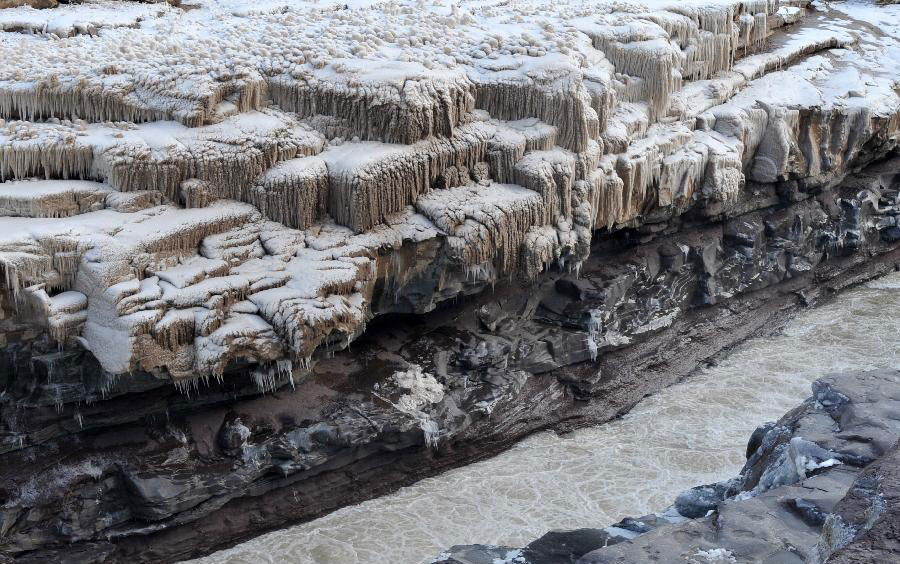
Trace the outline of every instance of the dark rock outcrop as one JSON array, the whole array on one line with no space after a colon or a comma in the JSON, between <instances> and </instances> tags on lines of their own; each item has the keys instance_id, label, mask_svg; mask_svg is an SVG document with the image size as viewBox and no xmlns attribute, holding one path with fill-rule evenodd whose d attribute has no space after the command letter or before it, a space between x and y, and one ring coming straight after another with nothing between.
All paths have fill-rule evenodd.
<instances>
[{"instance_id":1,"label":"dark rock outcrop","mask_svg":"<svg viewBox=\"0 0 900 564\"><path fill-rule=\"evenodd\" d=\"M524 548L466 546L454 547L434 561L441 564L465 564L493 554L509 555L507 561L516 564L547 564L565 561L578 564L689 563L821 564L825 562L885 564L900 561L898 538L900 481L900 371L879 371L825 376L813 384L813 396L777 422L763 425L753 434L748 446L748 460L739 476L729 481L693 488L681 494L671 508L654 516L626 519L608 528L552 532ZM540 552L529 550L534 544L542 547Z\"/></svg>"},{"instance_id":2,"label":"dark rock outcrop","mask_svg":"<svg viewBox=\"0 0 900 564\"><path fill-rule=\"evenodd\" d=\"M834 564L859 564L873 562L900 562L900 444L888 453L866 468L860 475L847 494L827 517L822 537L819 544L819 553L821 560Z\"/></svg>"},{"instance_id":3,"label":"dark rock outcrop","mask_svg":"<svg viewBox=\"0 0 900 564\"><path fill-rule=\"evenodd\" d=\"M204 552L262 531L307 519L502 449L536 429L565 429L606 421L626 411L644 396L678 380L705 360L748 336L773 331L797 308L824 300L840 289L895 268L900 250L882 236L883 219L900 215L893 161L885 161L844 180L840 186L811 188L805 198L793 204L781 201L772 186L759 185L758 195L771 189L771 196L746 202L746 212L733 217L676 217L665 223L612 235L598 243L579 275L553 274L523 293L514 283L417 317L390 314L374 322L351 349L319 360L309 379L273 381L277 391L260 396L252 370L238 366L221 382L211 382L187 396L149 373L124 379L106 379L88 353L61 352L5 310L4 332L8 345L0 354L5 394L0 398L3 496L0 550L17 558L43 560L56 550L108 555L107 561L169 561ZM806 443L790 442L776 426L755 436L767 458L777 455L772 446L808 453ZM754 481L776 484L786 480L766 459L749 471ZM631 522L611 537L626 538L640 525ZM693 499L694 514L700 514L712 501ZM872 452L859 447L859 463L872 459Z\"/></svg>"},{"instance_id":4,"label":"dark rock outcrop","mask_svg":"<svg viewBox=\"0 0 900 564\"><path fill-rule=\"evenodd\" d=\"M607 422L747 336L775 331L791 313L900 264L900 96L896 93L898 33L822 3L734 0L650 10L639 4L471 3L450 13L377 2L331 10L307 2L235 7L209 1L119 14L112 4L85 20L91 6L8 11L0 49L0 556L24 561L172 562L334 510L504 449L531 432ZM820 451L773 428L756 437L765 454L751 472L754 486L778 487L797 474L780 456L802 455L821 461ZM652 516L565 539L559 553L549 539L530 548L535 558L571 558L592 544L626 539L668 521ZM716 489L687 495L681 509L699 516L725 494ZM793 508L811 523L820 520L818 509L801 500ZM498 17L519 21L488 38ZM54 5L53 0L0 0L2 4ZM873 455L859 447L859 465Z\"/></svg>"}]
</instances>

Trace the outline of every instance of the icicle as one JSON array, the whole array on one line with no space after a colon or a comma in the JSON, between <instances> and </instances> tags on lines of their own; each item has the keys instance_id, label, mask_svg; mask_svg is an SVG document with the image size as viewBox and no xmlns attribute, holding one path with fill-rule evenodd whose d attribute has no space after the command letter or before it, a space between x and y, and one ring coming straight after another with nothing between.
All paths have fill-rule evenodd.
<instances>
[{"instance_id":1,"label":"icicle","mask_svg":"<svg viewBox=\"0 0 900 564\"><path fill-rule=\"evenodd\" d=\"M346 144L320 155L328 164L330 181L328 210L339 224L347 226L361 233L384 221L389 214L398 212L414 202L421 195L427 193L442 174L451 167L473 168L485 158L489 136L493 131L483 123L475 123L457 128L452 137L442 138L435 137L406 147L369 144ZM367 151L375 152L376 157L360 158Z\"/></svg>"},{"instance_id":2,"label":"icicle","mask_svg":"<svg viewBox=\"0 0 900 564\"><path fill-rule=\"evenodd\" d=\"M589 311L589 317L587 325L587 343L591 356L592 362L595 362L598 356L598 345L597 341L602 327L602 318L599 309L593 309Z\"/></svg>"},{"instance_id":3,"label":"icicle","mask_svg":"<svg viewBox=\"0 0 900 564\"><path fill-rule=\"evenodd\" d=\"M589 139L599 136L599 118L591 106L591 99L579 77L568 77L550 85L543 85L530 81L510 81L506 78L493 80L489 75L485 81L477 86L476 106L489 112L491 116L505 120L516 120L535 117L557 128L559 145L574 152L584 151Z\"/></svg>"},{"instance_id":4,"label":"icicle","mask_svg":"<svg viewBox=\"0 0 900 564\"><path fill-rule=\"evenodd\" d=\"M268 170L241 199L256 206L269 219L297 229L305 229L327 213L329 183L327 164L319 157L304 157L283 162Z\"/></svg>"},{"instance_id":5,"label":"icicle","mask_svg":"<svg viewBox=\"0 0 900 564\"><path fill-rule=\"evenodd\" d=\"M391 85L368 85L364 88L352 88L341 82L312 81L308 82L284 76L269 79L269 90L273 100L281 107L305 117L321 114L342 118L353 134L365 140L379 140L391 143L413 143L433 135L449 136L466 115L472 110L473 86L462 73L448 78L409 80L401 93Z\"/></svg>"}]
</instances>

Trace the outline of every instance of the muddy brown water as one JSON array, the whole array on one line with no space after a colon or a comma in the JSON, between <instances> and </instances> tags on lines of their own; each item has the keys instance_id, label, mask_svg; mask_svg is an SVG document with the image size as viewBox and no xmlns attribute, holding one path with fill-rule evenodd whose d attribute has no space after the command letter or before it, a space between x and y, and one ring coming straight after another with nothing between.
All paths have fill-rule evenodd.
<instances>
[{"instance_id":1,"label":"muddy brown water","mask_svg":"<svg viewBox=\"0 0 900 564\"><path fill-rule=\"evenodd\" d=\"M542 433L528 438L501 455L426 479L387 496L342 509L314 521L266 534L234 547L191 562L195 564L291 563L296 564L386 564L427 562L451 545L477 543L521 546L550 530L608 526L623 517L649 513L667 507L682 489L735 476L743 463L746 441L756 425L777 418L808 396L810 383L823 373L853 369L900 368L900 313L900 274L894 274L849 291L822 307L800 313L778 336L747 341L718 363L643 401L620 420L564 435Z\"/></svg>"}]
</instances>

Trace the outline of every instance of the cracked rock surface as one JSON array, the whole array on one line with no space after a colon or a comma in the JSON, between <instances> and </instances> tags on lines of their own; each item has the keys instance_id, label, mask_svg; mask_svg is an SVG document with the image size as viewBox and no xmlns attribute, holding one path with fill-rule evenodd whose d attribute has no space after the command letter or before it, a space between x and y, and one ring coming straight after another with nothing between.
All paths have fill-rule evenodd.
<instances>
[{"instance_id":1,"label":"cracked rock surface","mask_svg":"<svg viewBox=\"0 0 900 564\"><path fill-rule=\"evenodd\" d=\"M898 453L900 434L900 374L894 370L828 375L813 383L813 396L776 422L763 425L754 432L747 447L748 460L739 476L722 483L696 487L681 494L672 506L656 514L627 519L606 528L551 532L521 549L477 545L453 547L433 561L442 564L479 564L498 560L518 564L570 563L584 564L651 562L670 563L704 563L816 564L826 562L894 563L900 555L897 543Z\"/></svg>"},{"instance_id":2,"label":"cracked rock surface","mask_svg":"<svg viewBox=\"0 0 900 564\"><path fill-rule=\"evenodd\" d=\"M605 422L745 336L772 329L793 310L892 268L899 261L900 7L861 1L836 3L783 0L492 2L249 2L238 0L157 3L87 0L81 3L0 2L0 529L0 552L19 558L127 561L171 561L351 503L498 450L533 431ZM707 491L684 501L702 512Z\"/></svg>"}]
</instances>

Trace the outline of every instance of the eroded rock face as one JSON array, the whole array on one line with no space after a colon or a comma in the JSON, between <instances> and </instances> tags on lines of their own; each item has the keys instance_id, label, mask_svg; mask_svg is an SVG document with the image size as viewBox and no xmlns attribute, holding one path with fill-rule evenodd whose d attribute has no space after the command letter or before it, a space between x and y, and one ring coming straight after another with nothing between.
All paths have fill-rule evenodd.
<instances>
[{"instance_id":1,"label":"eroded rock face","mask_svg":"<svg viewBox=\"0 0 900 564\"><path fill-rule=\"evenodd\" d=\"M773 329L797 305L811 304L845 286L893 268L900 260L900 253L876 226L900 211L881 171L895 168L888 162L846 180L843 187L791 205L759 209L721 223L699 223L668 231L630 230L607 249L597 246L578 277L556 273L525 291L509 284L426 315L392 317L376 323L350 349L320 360L310 376L290 381L290 373L275 373L268 387L278 389L259 397L255 367L235 367L223 378L186 395L150 373L126 378L107 377L88 353L59 350L36 339L10 342L3 354L5 443L4 551L44 560L73 541L88 554L110 553L109 560L169 561L214 548L222 538L235 539L263 528L286 524L359 499L357 492L377 493L503 447L533 430L596 423L616 416L653 391L673 382L719 350L754 333ZM813 452L807 444L760 431L755 443ZM753 483L784 483L780 476L795 476L796 465L759 465L775 469ZM16 468L61 458L71 462L27 477ZM619 525L614 536L626 538L649 525L644 519ZM879 205L852 203L863 185L877 191ZM24 338L27 325L17 327L11 310L3 322ZM840 395L823 393L820 402L833 404ZM424 294L432 287L417 281Z\"/></svg>"},{"instance_id":2,"label":"eroded rock face","mask_svg":"<svg viewBox=\"0 0 900 564\"><path fill-rule=\"evenodd\" d=\"M733 215L756 184L777 185L787 199L837 182L847 171L887 154L896 144L900 107L891 73L897 30L838 12L811 12L806 0L759 2L715 0L694 6L620 6L599 1L517 6L499 14L491 7L366 6L335 10L211 3L180 7L99 1L38 11L18 7L1 12L0 73L0 206L6 219L0 255L7 297L23 318L44 326L63 347L89 349L107 373L122 375L148 370L185 388L224 375L229 365L246 361L260 366L259 380L271 383L276 372L303 375L317 357L350 344L374 316L408 303L409 283L427 270L435 287L414 310L418 313L512 277L532 280L549 267L580 270L598 228L613 232L688 214Z\"/></svg>"},{"instance_id":3,"label":"eroded rock face","mask_svg":"<svg viewBox=\"0 0 900 564\"><path fill-rule=\"evenodd\" d=\"M896 410L900 403L900 373L892 371L829 375L813 383L813 396L777 422L761 426L748 443L748 460L739 477L724 482L693 488L681 494L671 507L654 515L626 519L607 528L552 532L521 549L475 545L454 547L434 560L435 564L459 564L485 561L492 556L516 564L578 563L585 564L647 562L673 563L734 563L793 564L832 562L894 562L900 554L896 541L898 481L897 453L900 425Z\"/></svg>"},{"instance_id":4,"label":"eroded rock face","mask_svg":"<svg viewBox=\"0 0 900 564\"><path fill-rule=\"evenodd\" d=\"M355 7L205 1L186 6L96 0L44 10L14 8L0 11L0 378L3 511L0 550L22 557L105 553L112 560L168 560L210 549L217 542L327 511L364 495L372 495L505 445L537 428L604 421L693 368L699 361L803 305L893 266L900 237L896 150L900 128L895 7L813 10L809 2L713 0L688 5L592 2L436 5L401 3ZM62 458L73 462L26 478L12 468Z\"/></svg>"},{"instance_id":5,"label":"eroded rock face","mask_svg":"<svg viewBox=\"0 0 900 564\"><path fill-rule=\"evenodd\" d=\"M860 475L847 494L837 505L833 513L826 518L823 533L819 543L819 554L821 561L843 564L869 562L889 562L900 559L900 547L898 543L898 524L900 520L900 504L897 499L900 494L900 444L890 452L871 465Z\"/></svg>"}]
</instances>

